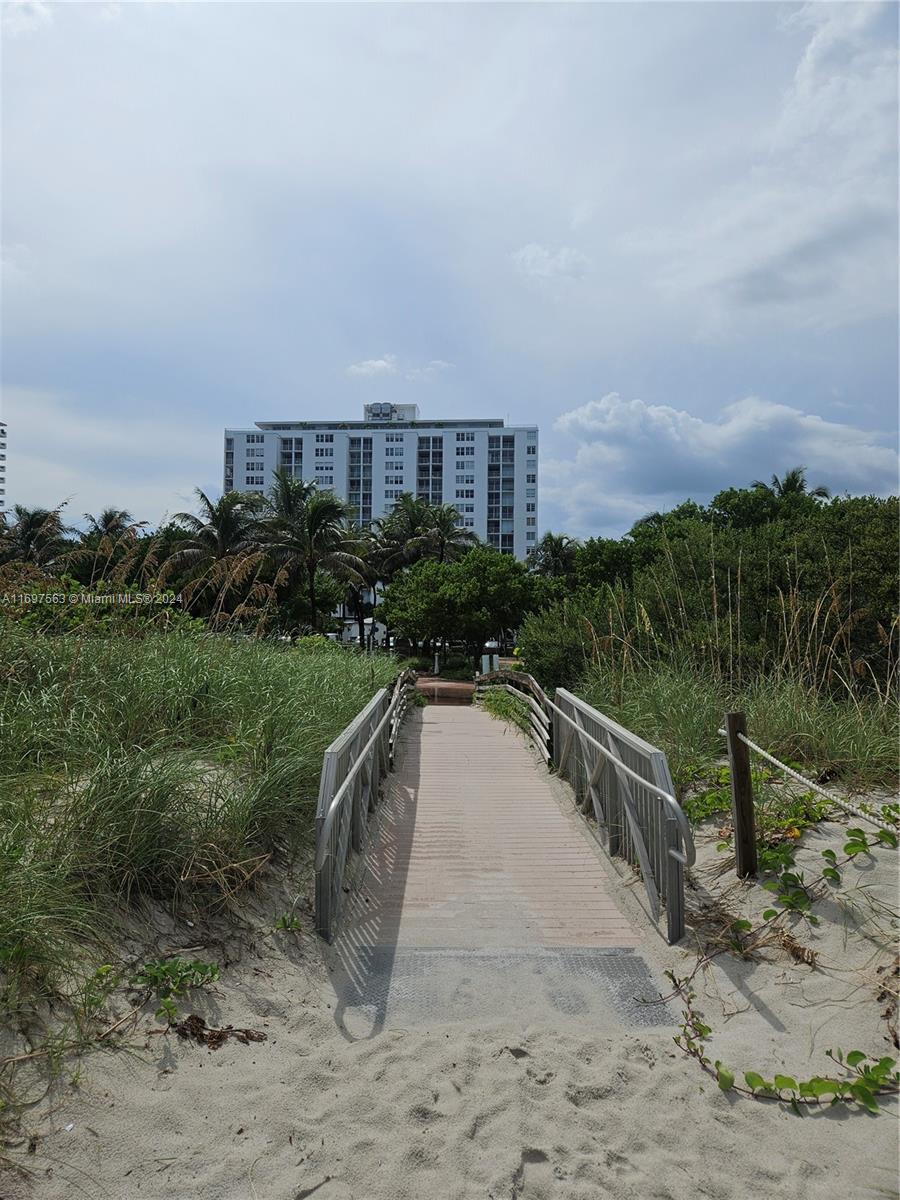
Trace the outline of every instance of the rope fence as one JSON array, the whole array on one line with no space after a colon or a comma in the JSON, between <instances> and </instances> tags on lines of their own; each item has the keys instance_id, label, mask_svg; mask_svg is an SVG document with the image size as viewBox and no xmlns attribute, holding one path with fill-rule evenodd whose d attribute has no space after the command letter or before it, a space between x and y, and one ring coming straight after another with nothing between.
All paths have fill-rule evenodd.
<instances>
[{"instance_id":1,"label":"rope fence","mask_svg":"<svg viewBox=\"0 0 900 1200\"><path fill-rule=\"evenodd\" d=\"M772 765L792 779L822 796L832 804L849 814L866 821L890 833L896 834L897 827L886 822L874 815L865 811L848 801L836 796L823 787L776 758L743 733L737 732L738 739ZM721 728L717 732L724 737L728 737L728 732Z\"/></svg>"}]
</instances>

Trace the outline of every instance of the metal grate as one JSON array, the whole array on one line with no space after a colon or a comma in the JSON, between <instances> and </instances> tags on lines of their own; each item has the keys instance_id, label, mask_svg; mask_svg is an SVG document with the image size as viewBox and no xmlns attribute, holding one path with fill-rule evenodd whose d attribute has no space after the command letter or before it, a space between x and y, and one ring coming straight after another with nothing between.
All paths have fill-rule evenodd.
<instances>
[{"instance_id":1,"label":"metal grate","mask_svg":"<svg viewBox=\"0 0 900 1200\"><path fill-rule=\"evenodd\" d=\"M631 949L556 948L469 950L457 948L357 947L342 946L339 937L331 966L331 982L337 996L336 1019L357 1036L371 1036L389 1028L474 1021L483 1024L514 1019L517 1024L545 1023L555 1026L569 1018L596 1024L632 1027L672 1026L675 1022L670 1008L659 1000L661 990L643 958Z\"/></svg>"}]
</instances>

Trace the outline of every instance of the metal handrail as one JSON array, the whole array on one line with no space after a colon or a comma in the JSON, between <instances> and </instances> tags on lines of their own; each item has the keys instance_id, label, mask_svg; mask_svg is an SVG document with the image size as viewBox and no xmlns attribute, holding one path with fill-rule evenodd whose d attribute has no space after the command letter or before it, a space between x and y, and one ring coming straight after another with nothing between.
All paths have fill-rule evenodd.
<instances>
[{"instance_id":1,"label":"metal handrail","mask_svg":"<svg viewBox=\"0 0 900 1200\"><path fill-rule=\"evenodd\" d=\"M666 906L669 942L677 942L684 934L684 869L695 865L696 850L689 821L674 794L665 754L562 688L551 701L534 678L522 672L497 671L476 679L478 692L494 687L510 692L526 702L531 712L529 733L549 763L563 776L574 743L581 749L574 777L569 773L577 797L580 789L579 772L584 772L584 812L592 804L598 827L606 829L605 846L608 853L626 858L640 869L654 919L658 918L662 900ZM624 762L617 750L623 744L630 748L659 782L655 782ZM601 795L600 772L611 762L618 787ZM606 746L585 727L585 721L593 722L611 744ZM571 705L571 715L558 701ZM621 819L616 823L613 815L617 810ZM649 805L660 804L655 813Z\"/></svg>"},{"instance_id":2,"label":"metal handrail","mask_svg":"<svg viewBox=\"0 0 900 1200\"><path fill-rule=\"evenodd\" d=\"M679 851L672 847L667 848L669 855L688 867L693 866L696 861L696 850L689 821L675 796L654 784L630 768L616 755L589 734L553 702L548 700L547 704L578 732L579 736L615 764L615 769L622 772L665 802L679 826L679 832L685 851Z\"/></svg>"},{"instance_id":3,"label":"metal handrail","mask_svg":"<svg viewBox=\"0 0 900 1200\"><path fill-rule=\"evenodd\" d=\"M320 828L314 866L316 870L320 870L330 852L328 840L335 818L349 788L364 765L370 752L379 738L384 727L391 719L399 706L403 693L403 689L398 689L397 693L369 739L359 753L353 765L333 797L323 818L323 823Z\"/></svg>"},{"instance_id":4,"label":"metal handrail","mask_svg":"<svg viewBox=\"0 0 900 1200\"><path fill-rule=\"evenodd\" d=\"M377 804L382 776L392 769L398 730L408 708L414 672L406 671L398 677L391 695L382 687L324 752L316 820L316 846L314 860L316 887L316 929L330 941L341 903L345 873L353 851L360 854L365 850L365 833L369 815Z\"/></svg>"}]
</instances>

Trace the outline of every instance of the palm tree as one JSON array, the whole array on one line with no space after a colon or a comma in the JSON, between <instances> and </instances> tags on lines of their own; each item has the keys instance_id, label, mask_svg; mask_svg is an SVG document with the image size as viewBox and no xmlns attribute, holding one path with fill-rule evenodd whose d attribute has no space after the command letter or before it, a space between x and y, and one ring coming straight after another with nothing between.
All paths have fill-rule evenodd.
<instances>
[{"instance_id":1,"label":"palm tree","mask_svg":"<svg viewBox=\"0 0 900 1200\"><path fill-rule=\"evenodd\" d=\"M830 497L830 490L821 484L810 489L806 480L806 467L801 465L790 469L781 478L776 474L771 475L771 483L767 484L759 480L753 480L751 487L765 491L780 499L797 495L807 495L816 499L826 499Z\"/></svg>"},{"instance_id":2,"label":"palm tree","mask_svg":"<svg viewBox=\"0 0 900 1200\"><path fill-rule=\"evenodd\" d=\"M185 589L191 596L200 595L210 586L218 589L216 608L219 616L229 591L245 582L256 567L256 584L263 559L259 546L259 513L264 504L263 497L255 493L227 492L218 501L212 501L199 487L196 491L201 515L184 512L175 514L173 523L187 532L188 537L172 554L167 563L170 569L187 568L192 576Z\"/></svg>"},{"instance_id":3,"label":"palm tree","mask_svg":"<svg viewBox=\"0 0 900 1200\"><path fill-rule=\"evenodd\" d=\"M114 539L118 539L124 536L135 534L137 530L146 526L147 522L143 521L135 521L130 512L109 507L102 510L98 517L88 513L83 514L87 527L84 537L108 537Z\"/></svg>"},{"instance_id":4,"label":"palm tree","mask_svg":"<svg viewBox=\"0 0 900 1200\"><path fill-rule=\"evenodd\" d=\"M90 562L90 576L88 582L91 587L97 578L106 578L115 558L118 566L123 569L117 573L127 576L129 570L141 556L137 551L137 540L139 532L146 527L147 521L136 521L129 511L110 507L103 509L98 517L88 513L83 514L87 527L81 538L81 545L68 556L68 561L77 567L84 562Z\"/></svg>"},{"instance_id":5,"label":"palm tree","mask_svg":"<svg viewBox=\"0 0 900 1200\"><path fill-rule=\"evenodd\" d=\"M439 563L454 561L463 555L479 541L477 534L460 526L460 513L453 504L429 505L426 528L422 541L425 557L435 557Z\"/></svg>"},{"instance_id":6,"label":"palm tree","mask_svg":"<svg viewBox=\"0 0 900 1200\"><path fill-rule=\"evenodd\" d=\"M460 557L479 541L473 531L461 528L459 511L453 504L434 505L409 493L402 493L387 517L376 523L385 551L386 568L390 573L424 558L433 558L440 562L452 561Z\"/></svg>"},{"instance_id":7,"label":"palm tree","mask_svg":"<svg viewBox=\"0 0 900 1200\"><path fill-rule=\"evenodd\" d=\"M389 514L373 524L382 545L384 578L389 580L398 570L410 565L423 555L424 539L429 525L430 505L427 501L416 498L408 491L399 496Z\"/></svg>"},{"instance_id":8,"label":"palm tree","mask_svg":"<svg viewBox=\"0 0 900 1200\"><path fill-rule=\"evenodd\" d=\"M357 552L358 547L347 526L348 506L330 491L319 491L317 485L295 479L284 471L277 471L262 531L266 549L278 566L290 572L300 571L305 577L312 624L318 624L316 574L321 569L346 580L362 580L366 566Z\"/></svg>"},{"instance_id":9,"label":"palm tree","mask_svg":"<svg viewBox=\"0 0 900 1200\"><path fill-rule=\"evenodd\" d=\"M63 505L51 510L40 508L29 509L16 503L11 514L5 514L0 529L0 563L18 561L49 566L67 547L66 537L71 531L63 522L61 514Z\"/></svg>"},{"instance_id":10,"label":"palm tree","mask_svg":"<svg viewBox=\"0 0 900 1200\"><path fill-rule=\"evenodd\" d=\"M346 604L353 610L358 626L358 639L361 650L366 646L365 623L366 592L371 591L372 597L371 614L373 618L373 629L377 593L376 589L381 577L380 566L382 549L377 531L370 526L362 525L354 525L348 531L350 540L354 545L354 552L360 560L361 566L356 575L348 579Z\"/></svg>"},{"instance_id":11,"label":"palm tree","mask_svg":"<svg viewBox=\"0 0 900 1200\"><path fill-rule=\"evenodd\" d=\"M573 572L578 543L568 535L546 532L536 546L530 560L530 568L534 573L551 577L566 577Z\"/></svg>"}]
</instances>

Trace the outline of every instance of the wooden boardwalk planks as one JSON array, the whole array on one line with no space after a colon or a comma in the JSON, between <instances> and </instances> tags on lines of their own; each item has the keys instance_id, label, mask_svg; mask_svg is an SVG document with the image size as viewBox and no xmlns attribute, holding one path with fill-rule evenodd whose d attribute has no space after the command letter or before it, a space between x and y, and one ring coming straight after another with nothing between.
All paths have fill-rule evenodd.
<instances>
[{"instance_id":1,"label":"wooden boardwalk planks","mask_svg":"<svg viewBox=\"0 0 900 1200\"><path fill-rule=\"evenodd\" d=\"M609 948L635 946L640 938L611 897L597 849L579 826L580 816L565 812L551 791L551 783L515 730L473 707L430 706L409 716L395 773L390 777L360 883L348 900L341 936L349 945L452 948L577 947Z\"/></svg>"}]
</instances>

